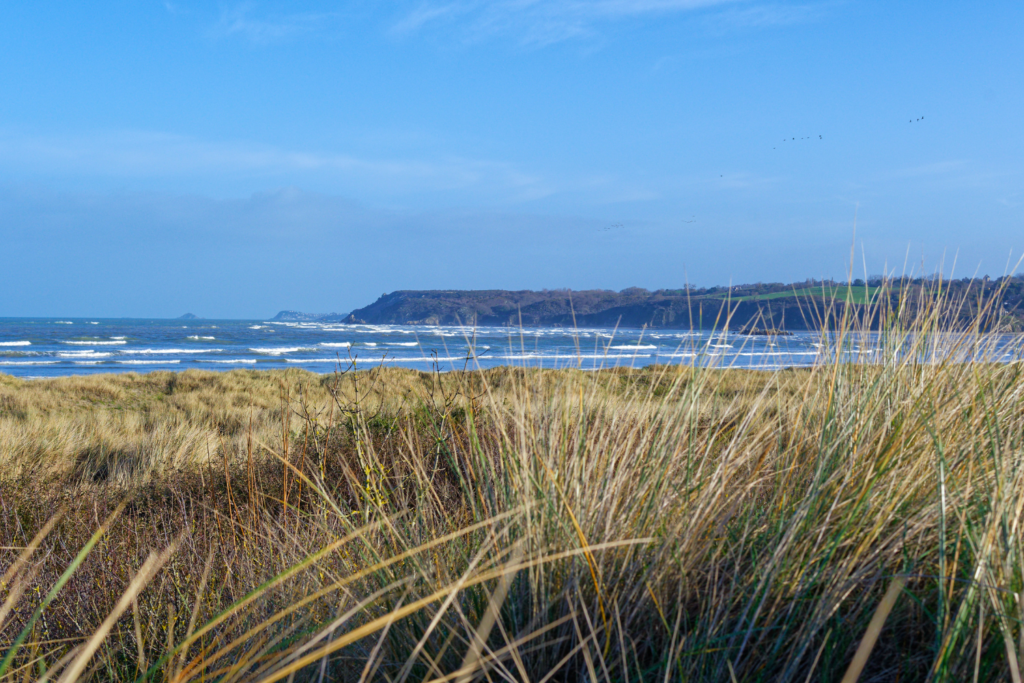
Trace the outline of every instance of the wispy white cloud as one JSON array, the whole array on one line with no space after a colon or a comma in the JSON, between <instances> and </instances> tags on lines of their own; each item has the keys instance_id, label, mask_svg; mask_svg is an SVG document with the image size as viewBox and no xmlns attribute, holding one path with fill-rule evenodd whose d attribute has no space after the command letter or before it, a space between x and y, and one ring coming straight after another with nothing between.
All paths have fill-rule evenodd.
<instances>
[{"instance_id":1,"label":"wispy white cloud","mask_svg":"<svg viewBox=\"0 0 1024 683\"><path fill-rule=\"evenodd\" d=\"M424 2L408 12L392 26L392 33L399 36L458 23L457 29L466 41L476 41L500 35L513 35L526 44L543 45L596 34L602 24L627 19L688 12L741 1L737 0L457 0L453 2Z\"/></svg>"},{"instance_id":2,"label":"wispy white cloud","mask_svg":"<svg viewBox=\"0 0 1024 683\"><path fill-rule=\"evenodd\" d=\"M967 162L963 160L947 160L893 170L883 173L881 179L911 178L940 176L963 170Z\"/></svg>"},{"instance_id":3,"label":"wispy white cloud","mask_svg":"<svg viewBox=\"0 0 1024 683\"><path fill-rule=\"evenodd\" d=\"M1005 206L1012 208L1020 206L1023 202L1021 201L1022 193L1018 191L1016 192L1012 192L1006 195L997 198L997 202Z\"/></svg>"},{"instance_id":4,"label":"wispy white cloud","mask_svg":"<svg viewBox=\"0 0 1024 683\"><path fill-rule=\"evenodd\" d=\"M715 188L725 190L733 190L740 189L744 190L759 189L764 189L772 186L776 186L783 182L784 178L777 176L766 176L744 171L737 171L723 174L717 179L711 178L710 185Z\"/></svg>"},{"instance_id":5,"label":"wispy white cloud","mask_svg":"<svg viewBox=\"0 0 1024 683\"><path fill-rule=\"evenodd\" d=\"M709 24L718 31L742 28L758 28L783 26L806 23L820 20L826 16L834 2L818 2L806 4L762 4L740 7L729 7L708 17Z\"/></svg>"},{"instance_id":6,"label":"wispy white cloud","mask_svg":"<svg viewBox=\"0 0 1024 683\"><path fill-rule=\"evenodd\" d=\"M414 33L426 25L435 22L464 13L468 8L465 4L449 3L450 4L423 5L407 13L391 28L391 32L396 35L404 35Z\"/></svg>"},{"instance_id":7,"label":"wispy white cloud","mask_svg":"<svg viewBox=\"0 0 1024 683\"><path fill-rule=\"evenodd\" d=\"M476 43L500 37L510 37L521 44L536 47L582 38L598 36L616 22L654 18L705 11L709 27L719 31L742 27L763 27L793 24L816 20L825 14L827 7L843 0L791 4L783 2L766 3L755 0L414 0L415 4L404 3L387 31L392 37L403 38L431 32L442 32L460 42ZM338 30L345 15L360 13L355 5L337 12L292 12L266 9L262 4L244 2L223 8L209 32L214 36L243 38L253 43L266 45ZM176 14L181 9L167 1L168 10Z\"/></svg>"},{"instance_id":8,"label":"wispy white cloud","mask_svg":"<svg viewBox=\"0 0 1024 683\"><path fill-rule=\"evenodd\" d=\"M0 130L0 172L22 174L110 176L119 178L222 177L227 176L287 179L296 177L330 179L362 185L375 184L394 193L417 191L476 190L500 194L508 200L524 200L545 196L552 191L539 175L523 171L508 162L465 158L452 155L428 159L404 158L370 158L335 152L293 150L247 142L214 142L181 135L134 131L115 131L76 136L27 135Z\"/></svg>"},{"instance_id":9,"label":"wispy white cloud","mask_svg":"<svg viewBox=\"0 0 1024 683\"><path fill-rule=\"evenodd\" d=\"M322 30L338 17L339 13L315 12L285 13L257 13L256 6L251 3L243 3L222 10L219 20L210 30L214 35L228 37L234 36L241 37L258 44L267 44L294 38Z\"/></svg>"}]
</instances>

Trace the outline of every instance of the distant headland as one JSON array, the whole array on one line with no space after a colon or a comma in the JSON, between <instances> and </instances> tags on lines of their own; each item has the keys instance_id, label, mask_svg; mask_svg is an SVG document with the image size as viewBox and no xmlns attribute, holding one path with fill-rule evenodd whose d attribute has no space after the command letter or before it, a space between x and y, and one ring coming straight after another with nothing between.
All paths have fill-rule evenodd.
<instances>
[{"instance_id":1,"label":"distant headland","mask_svg":"<svg viewBox=\"0 0 1024 683\"><path fill-rule=\"evenodd\" d=\"M318 314L306 313L290 310L282 310L271 319L271 321L280 322L342 322L349 314L340 314L334 313Z\"/></svg>"},{"instance_id":2,"label":"distant headland","mask_svg":"<svg viewBox=\"0 0 1024 683\"><path fill-rule=\"evenodd\" d=\"M780 334L787 330L817 329L848 306L858 309L884 295L895 301L903 290L929 286L931 279L906 279L889 282L884 290L881 279L848 283L814 280L788 284L764 283L725 287L648 290L634 286L620 291L598 290L404 290L382 295L376 302L347 314L310 314L283 310L272 319L276 321L340 322L357 324L450 325L550 327L609 327L661 329L719 329L726 328L754 333ZM987 324L1015 330L1024 329L1024 277L944 281L942 289L955 299L972 292L956 315L966 320L982 314ZM1003 294L996 309L977 311L971 307L980 294L986 302L1002 288Z\"/></svg>"}]
</instances>

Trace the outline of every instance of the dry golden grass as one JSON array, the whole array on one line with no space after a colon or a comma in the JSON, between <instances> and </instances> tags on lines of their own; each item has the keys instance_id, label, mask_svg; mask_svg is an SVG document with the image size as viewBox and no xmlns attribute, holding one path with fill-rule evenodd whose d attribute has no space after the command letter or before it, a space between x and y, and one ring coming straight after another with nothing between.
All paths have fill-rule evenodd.
<instances>
[{"instance_id":1,"label":"dry golden grass","mask_svg":"<svg viewBox=\"0 0 1024 683\"><path fill-rule=\"evenodd\" d=\"M270 456L263 444L280 446L283 427L292 435L299 433L309 419L322 419L341 404L359 404L362 412L393 416L442 404L450 394L453 407L465 408L468 396L488 391L501 402L515 399L506 393L514 378L523 379L525 371L503 368L482 372L436 374L395 368L376 368L364 373L347 373L340 377L316 375L303 370L206 372L202 371L136 373L63 377L47 380L22 380L0 374L0 463L5 479L61 480L85 483L91 479L130 488L187 472L198 472L213 465L222 466L225 454L233 465L246 459L252 449L261 462ZM664 370L650 368L634 371L623 369L601 372L595 387L601 394L620 395L631 385L643 387ZM752 386L760 387L771 376L765 372L724 371L718 385L719 397L749 394ZM571 371L530 371L530 382L545 390L562 384L567 372L583 382L584 374Z\"/></svg>"},{"instance_id":2,"label":"dry golden grass","mask_svg":"<svg viewBox=\"0 0 1024 683\"><path fill-rule=\"evenodd\" d=\"M26 382L0 379L0 677L11 679L198 680L822 681L839 680L1020 680L1024 624L1024 381L1021 363L984 363L989 336L976 329L936 336L939 306L887 327L872 363L826 362L811 369L767 373L675 367L596 372L503 369L442 375L390 369L323 377L297 371L127 375ZM864 321L843 321L835 341L840 348Z\"/></svg>"}]
</instances>

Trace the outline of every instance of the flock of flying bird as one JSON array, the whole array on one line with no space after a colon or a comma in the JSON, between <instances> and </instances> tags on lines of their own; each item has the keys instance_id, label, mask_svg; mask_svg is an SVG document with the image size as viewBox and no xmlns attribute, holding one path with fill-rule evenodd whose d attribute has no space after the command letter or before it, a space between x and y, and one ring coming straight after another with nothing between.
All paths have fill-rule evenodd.
<instances>
[{"instance_id":1,"label":"flock of flying bird","mask_svg":"<svg viewBox=\"0 0 1024 683\"><path fill-rule=\"evenodd\" d=\"M808 137L803 137L799 138L799 140L813 139L815 138L812 136L806 136ZM794 141L798 140L794 137L789 139L789 140ZM817 136L819 140L823 139L822 135ZM788 141L784 137L783 142ZM773 149L777 149L774 146Z\"/></svg>"},{"instance_id":2,"label":"flock of flying bird","mask_svg":"<svg viewBox=\"0 0 1024 683\"><path fill-rule=\"evenodd\" d=\"M922 116L915 119L910 119L908 123L912 123L916 121L923 121L925 117ZM798 139L801 140L814 139L814 136L805 136ZM784 137L783 142L790 141L796 141L798 138L792 137L787 140ZM819 140L823 139L823 135L818 135L817 137ZM773 149L777 149L774 146Z\"/></svg>"},{"instance_id":3,"label":"flock of flying bird","mask_svg":"<svg viewBox=\"0 0 1024 683\"><path fill-rule=\"evenodd\" d=\"M623 228L623 226L620 222L604 228L603 231L609 231L613 229ZM911 118L908 122L912 123L922 121L926 117L922 116L915 119ZM695 216L692 216L690 220L682 220L684 224L695 223ZM813 135L799 138L799 140L815 139ZM792 136L789 141L795 141L798 139ZM824 139L821 134L816 137L820 140ZM784 137L783 142L787 141ZM720 177L724 177L724 175L720 175ZM772 148L776 150L776 147Z\"/></svg>"}]
</instances>

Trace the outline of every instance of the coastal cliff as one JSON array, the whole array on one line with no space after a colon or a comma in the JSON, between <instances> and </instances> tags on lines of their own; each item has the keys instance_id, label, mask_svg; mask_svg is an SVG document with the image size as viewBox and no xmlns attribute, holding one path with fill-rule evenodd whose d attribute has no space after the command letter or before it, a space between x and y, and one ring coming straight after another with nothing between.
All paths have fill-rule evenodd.
<instances>
[{"instance_id":1,"label":"coastal cliff","mask_svg":"<svg viewBox=\"0 0 1024 683\"><path fill-rule=\"evenodd\" d=\"M405 290L382 295L378 300L340 319L345 323L378 324L575 327L617 327L661 329L748 329L793 330L818 329L841 317L848 307L851 313L862 313L870 301L876 303L884 298L895 305L901 290L928 288L927 281L906 281L882 291L877 284L858 282L849 287L841 283L809 281L798 285L760 284L726 288L651 291L634 287L617 292L605 290L518 290ZM965 301L951 314L957 320L968 321L980 316L983 327L1016 330L1023 328L1024 279L1012 278L1000 288L1000 281L956 281L942 284L951 298ZM978 297L961 296L973 291L987 301L995 295L1000 301L988 310L971 305Z\"/></svg>"},{"instance_id":2,"label":"coastal cliff","mask_svg":"<svg viewBox=\"0 0 1024 683\"><path fill-rule=\"evenodd\" d=\"M350 323L385 324L556 327L610 327L664 329L704 329L725 327L727 318L729 328L762 327L796 330L816 327L823 312L803 311L796 300L739 301L713 296L689 296L674 292L653 292L634 288L621 292L595 290L575 292L555 291L548 292L487 290L481 291L400 291L383 296L372 304L352 312L344 321Z\"/></svg>"}]
</instances>

